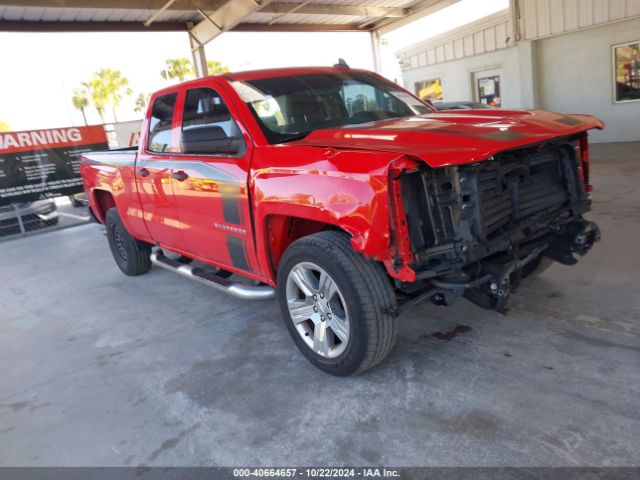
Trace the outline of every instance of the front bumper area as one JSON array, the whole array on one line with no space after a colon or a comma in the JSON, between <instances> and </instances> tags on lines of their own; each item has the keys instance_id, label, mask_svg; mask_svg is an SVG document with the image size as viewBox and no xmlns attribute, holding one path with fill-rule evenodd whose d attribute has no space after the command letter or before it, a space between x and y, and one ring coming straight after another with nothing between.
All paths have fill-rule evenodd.
<instances>
[{"instance_id":1,"label":"front bumper area","mask_svg":"<svg viewBox=\"0 0 640 480\"><path fill-rule=\"evenodd\" d=\"M597 223L580 219L565 226L558 231L544 236L517 249L487 258L449 274L428 279L424 282L427 286L413 295L409 294L399 305L399 310L427 301L440 305L450 305L459 299L464 297L482 308L494 310L506 314L506 304L511 294L516 292L522 279L529 274L528 268L545 257L566 265L572 265L578 262L575 255L583 256L587 254L595 243L600 240L600 230Z\"/></svg>"},{"instance_id":2,"label":"front bumper area","mask_svg":"<svg viewBox=\"0 0 640 480\"><path fill-rule=\"evenodd\" d=\"M601 236L597 224L583 219L582 215L589 210L590 198L583 186L576 150L576 139L565 139L557 142L506 152L476 164L438 169L420 169L407 172L400 176L403 204L412 251L410 268L416 273L414 282L396 282L408 305L429 299L436 304L448 305L463 296L484 308L494 309L503 312L510 294L517 289L521 279L531 273L543 256L570 266L577 262L575 255L584 255Z\"/></svg>"},{"instance_id":3,"label":"front bumper area","mask_svg":"<svg viewBox=\"0 0 640 480\"><path fill-rule=\"evenodd\" d=\"M502 313L506 312L506 304L511 293L515 293L523 277L528 273L527 267L537 261L543 256L567 265L572 265L578 262L574 254L582 256L587 254L595 242L600 240L600 231L598 226L593 222L581 220L566 225L560 232L548 235L539 240L533 245L514 253L513 258L504 262L487 260L481 261L479 274L488 278L487 282L470 289L465 289L463 295L472 302L483 308L494 309Z\"/></svg>"}]
</instances>

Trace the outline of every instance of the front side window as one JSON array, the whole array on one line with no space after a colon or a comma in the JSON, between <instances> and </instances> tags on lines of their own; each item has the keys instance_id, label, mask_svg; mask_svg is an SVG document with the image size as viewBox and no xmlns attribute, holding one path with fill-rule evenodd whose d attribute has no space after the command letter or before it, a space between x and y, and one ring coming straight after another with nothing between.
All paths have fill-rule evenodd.
<instances>
[{"instance_id":1,"label":"front side window","mask_svg":"<svg viewBox=\"0 0 640 480\"><path fill-rule=\"evenodd\" d=\"M362 72L342 72L326 74L310 74L232 82L233 87L250 109L258 121L269 143L280 143L304 137L314 130L369 122L391 118L419 115L430 111L424 104L405 92L375 76Z\"/></svg>"},{"instance_id":2,"label":"front side window","mask_svg":"<svg viewBox=\"0 0 640 480\"><path fill-rule=\"evenodd\" d=\"M244 148L244 141L240 130L230 113L224 101L216 91L210 88L194 88L187 92L184 109L181 136L181 153L188 154L225 154L238 155L242 153Z\"/></svg>"},{"instance_id":3,"label":"front side window","mask_svg":"<svg viewBox=\"0 0 640 480\"><path fill-rule=\"evenodd\" d=\"M147 147L149 151L160 153L173 152L177 150L177 145L172 145L172 124L177 96L177 92L157 97L153 104L149 126L148 144Z\"/></svg>"}]
</instances>

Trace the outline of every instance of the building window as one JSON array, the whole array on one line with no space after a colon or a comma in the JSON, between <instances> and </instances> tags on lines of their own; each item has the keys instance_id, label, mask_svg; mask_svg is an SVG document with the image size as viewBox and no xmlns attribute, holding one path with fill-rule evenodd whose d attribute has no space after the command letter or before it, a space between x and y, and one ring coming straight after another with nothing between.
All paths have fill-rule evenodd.
<instances>
[{"instance_id":1,"label":"building window","mask_svg":"<svg viewBox=\"0 0 640 480\"><path fill-rule=\"evenodd\" d=\"M634 42L613 46L615 93L615 102L619 102L636 101L640 100L640 40Z\"/></svg>"},{"instance_id":2,"label":"building window","mask_svg":"<svg viewBox=\"0 0 640 480\"><path fill-rule=\"evenodd\" d=\"M494 107L501 107L500 84L500 78L499 74L494 76L482 77L477 79L477 91L478 101L484 104Z\"/></svg>"},{"instance_id":3,"label":"building window","mask_svg":"<svg viewBox=\"0 0 640 480\"><path fill-rule=\"evenodd\" d=\"M427 80L415 82L415 90L416 94L421 100L430 102L439 101L443 101L443 93L441 79L439 78L435 78Z\"/></svg>"}]
</instances>

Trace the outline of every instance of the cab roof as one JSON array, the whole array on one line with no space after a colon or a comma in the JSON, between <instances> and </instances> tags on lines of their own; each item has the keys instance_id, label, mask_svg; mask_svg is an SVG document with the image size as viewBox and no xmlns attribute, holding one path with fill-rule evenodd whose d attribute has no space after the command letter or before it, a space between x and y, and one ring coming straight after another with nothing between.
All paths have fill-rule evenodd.
<instances>
[{"instance_id":1,"label":"cab roof","mask_svg":"<svg viewBox=\"0 0 640 480\"><path fill-rule=\"evenodd\" d=\"M301 75L310 74L327 74L351 72L368 72L364 70L347 68L348 67L294 67L292 68L280 68L256 70L233 73L225 73L218 76L227 78L230 81L242 81L266 78L280 77Z\"/></svg>"},{"instance_id":2,"label":"cab roof","mask_svg":"<svg viewBox=\"0 0 640 480\"><path fill-rule=\"evenodd\" d=\"M186 87L187 89L190 85L201 83L203 79L210 78L222 79L229 82L234 81L246 81L259 79L314 74L329 74L351 72L366 73L377 75L373 72L362 69L354 69L346 67L293 67L289 68L282 68L266 69L237 72L231 72L200 78L190 80L166 87L155 92L153 96L155 97L174 92Z\"/></svg>"}]
</instances>

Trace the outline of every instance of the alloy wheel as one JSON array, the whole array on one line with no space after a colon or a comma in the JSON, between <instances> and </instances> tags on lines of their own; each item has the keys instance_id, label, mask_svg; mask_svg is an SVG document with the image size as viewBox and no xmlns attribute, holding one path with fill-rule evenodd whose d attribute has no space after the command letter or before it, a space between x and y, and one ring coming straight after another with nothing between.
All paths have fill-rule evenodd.
<instances>
[{"instance_id":1,"label":"alloy wheel","mask_svg":"<svg viewBox=\"0 0 640 480\"><path fill-rule=\"evenodd\" d=\"M286 285L286 296L290 317L297 331L308 347L317 354L327 358L335 358L344 352L348 344L350 333L350 326L348 310L342 294L334 279L322 268L311 262L302 262L295 265L288 274Z\"/></svg>"}]
</instances>

